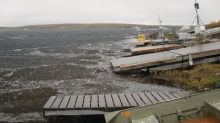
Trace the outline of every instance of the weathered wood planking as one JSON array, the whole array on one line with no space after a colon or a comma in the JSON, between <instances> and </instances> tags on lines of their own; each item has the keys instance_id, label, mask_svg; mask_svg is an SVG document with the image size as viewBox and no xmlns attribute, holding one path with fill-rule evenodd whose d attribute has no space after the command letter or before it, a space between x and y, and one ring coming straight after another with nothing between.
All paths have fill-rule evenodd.
<instances>
[{"instance_id":1,"label":"weathered wood planking","mask_svg":"<svg viewBox=\"0 0 220 123\"><path fill-rule=\"evenodd\" d=\"M159 95L166 101L172 100L162 92L158 92L158 96Z\"/></svg>"},{"instance_id":2,"label":"weathered wood planking","mask_svg":"<svg viewBox=\"0 0 220 123\"><path fill-rule=\"evenodd\" d=\"M69 104L68 104L67 108L69 108L70 109L75 107L75 105L77 97L76 95L72 95L70 98Z\"/></svg>"},{"instance_id":3,"label":"weathered wood planking","mask_svg":"<svg viewBox=\"0 0 220 123\"><path fill-rule=\"evenodd\" d=\"M180 91L179 91L175 93L179 94L181 97L183 97L187 96Z\"/></svg>"},{"instance_id":4,"label":"weathered wood planking","mask_svg":"<svg viewBox=\"0 0 220 123\"><path fill-rule=\"evenodd\" d=\"M139 93L140 98L144 101L145 105L149 105L153 103L146 97L144 93Z\"/></svg>"},{"instance_id":5,"label":"weathered wood planking","mask_svg":"<svg viewBox=\"0 0 220 123\"><path fill-rule=\"evenodd\" d=\"M121 102L118 96L118 94L112 94L112 98L115 105L115 107L122 107L122 106Z\"/></svg>"},{"instance_id":6,"label":"weathered wood planking","mask_svg":"<svg viewBox=\"0 0 220 123\"><path fill-rule=\"evenodd\" d=\"M98 100L97 95L92 95L91 106L91 108L98 108Z\"/></svg>"},{"instance_id":7,"label":"weathered wood planking","mask_svg":"<svg viewBox=\"0 0 220 123\"><path fill-rule=\"evenodd\" d=\"M181 92L188 96L190 95L190 93L185 91L183 91Z\"/></svg>"},{"instance_id":8,"label":"weathered wood planking","mask_svg":"<svg viewBox=\"0 0 220 123\"><path fill-rule=\"evenodd\" d=\"M145 105L143 101L141 99L137 93L132 93L132 95L135 100L139 106L141 106Z\"/></svg>"},{"instance_id":9,"label":"weathered wood planking","mask_svg":"<svg viewBox=\"0 0 220 123\"><path fill-rule=\"evenodd\" d=\"M70 96L65 96L62 101L59 107L59 108L64 109L67 107L68 102L70 98Z\"/></svg>"},{"instance_id":10,"label":"weathered wood planking","mask_svg":"<svg viewBox=\"0 0 220 123\"><path fill-rule=\"evenodd\" d=\"M75 108L82 108L83 107L83 103L84 95L79 95L76 102Z\"/></svg>"},{"instance_id":11,"label":"weathered wood planking","mask_svg":"<svg viewBox=\"0 0 220 123\"><path fill-rule=\"evenodd\" d=\"M172 100L177 98L168 92L164 92L164 94L165 94Z\"/></svg>"},{"instance_id":12,"label":"weathered wood planking","mask_svg":"<svg viewBox=\"0 0 220 123\"><path fill-rule=\"evenodd\" d=\"M174 92L171 92L171 94L177 98L181 98L182 97L178 94Z\"/></svg>"},{"instance_id":13,"label":"weathered wood planking","mask_svg":"<svg viewBox=\"0 0 220 123\"><path fill-rule=\"evenodd\" d=\"M138 106L149 105L157 103L171 100L184 97L189 95L191 93L184 91L179 91L175 92L158 92L138 93L114 94L86 95L81 95L61 96L51 96L43 108L44 112L44 114L48 112L48 111L53 112L52 114L56 114L56 111L64 111L66 110L67 112L76 110L77 111L81 110L90 111L105 111L103 112L110 110L118 110L122 108L128 108ZM47 116L51 114L47 114L46 114Z\"/></svg>"},{"instance_id":14,"label":"weathered wood planking","mask_svg":"<svg viewBox=\"0 0 220 123\"><path fill-rule=\"evenodd\" d=\"M130 106L134 107L132 106L138 106L136 102L132 96L131 94L125 94L125 95L127 98L130 105Z\"/></svg>"},{"instance_id":15,"label":"weathered wood planking","mask_svg":"<svg viewBox=\"0 0 220 123\"><path fill-rule=\"evenodd\" d=\"M43 109L49 109L54 102L57 97L58 96L51 96L47 102L44 106Z\"/></svg>"},{"instance_id":16,"label":"weathered wood planking","mask_svg":"<svg viewBox=\"0 0 220 123\"><path fill-rule=\"evenodd\" d=\"M58 96L55 101L51 107L53 109L57 109L59 106L63 98L63 96Z\"/></svg>"},{"instance_id":17,"label":"weathered wood planking","mask_svg":"<svg viewBox=\"0 0 220 123\"><path fill-rule=\"evenodd\" d=\"M145 93L148 98L150 99L153 104L157 103L159 102L155 99L156 98L152 96L151 93Z\"/></svg>"},{"instance_id":18,"label":"weathered wood planking","mask_svg":"<svg viewBox=\"0 0 220 123\"><path fill-rule=\"evenodd\" d=\"M90 105L91 95L85 95L83 106L83 108L90 108Z\"/></svg>"},{"instance_id":19,"label":"weathered wood planking","mask_svg":"<svg viewBox=\"0 0 220 123\"><path fill-rule=\"evenodd\" d=\"M123 107L130 107L129 103L126 98L124 94L119 94L119 97L121 101Z\"/></svg>"},{"instance_id":20,"label":"weathered wood planking","mask_svg":"<svg viewBox=\"0 0 220 123\"><path fill-rule=\"evenodd\" d=\"M155 92L150 93L160 102L164 102L164 99L163 99Z\"/></svg>"},{"instance_id":21,"label":"weathered wood planking","mask_svg":"<svg viewBox=\"0 0 220 123\"><path fill-rule=\"evenodd\" d=\"M106 103L104 95L98 95L99 99L99 107L102 108L106 108Z\"/></svg>"},{"instance_id":22,"label":"weathered wood planking","mask_svg":"<svg viewBox=\"0 0 220 123\"><path fill-rule=\"evenodd\" d=\"M107 106L107 107L112 108L114 108L114 104L112 99L111 94L107 94L105 95Z\"/></svg>"}]
</instances>

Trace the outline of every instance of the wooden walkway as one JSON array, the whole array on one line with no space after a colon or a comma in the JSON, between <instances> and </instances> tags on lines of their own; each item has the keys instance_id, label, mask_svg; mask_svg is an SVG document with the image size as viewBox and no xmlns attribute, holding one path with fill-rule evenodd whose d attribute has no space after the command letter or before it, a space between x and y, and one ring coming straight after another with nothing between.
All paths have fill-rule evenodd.
<instances>
[{"instance_id":1,"label":"wooden walkway","mask_svg":"<svg viewBox=\"0 0 220 123\"><path fill-rule=\"evenodd\" d=\"M189 93L185 91L179 91L175 92L159 92L137 93L129 93L123 94L125 93L117 94L111 94L89 95L79 95L57 96L51 96L50 98L44 106L43 109L44 116L73 115L90 115L105 114L106 112L129 108L139 106L149 105L162 102L184 97L189 95Z\"/></svg>"}]
</instances>

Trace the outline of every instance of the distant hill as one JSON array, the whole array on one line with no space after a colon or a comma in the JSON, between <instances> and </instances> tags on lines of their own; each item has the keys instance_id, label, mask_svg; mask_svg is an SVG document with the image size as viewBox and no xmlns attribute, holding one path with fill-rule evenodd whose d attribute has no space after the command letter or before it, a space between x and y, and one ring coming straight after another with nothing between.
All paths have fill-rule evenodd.
<instances>
[{"instance_id":1,"label":"distant hill","mask_svg":"<svg viewBox=\"0 0 220 123\"><path fill-rule=\"evenodd\" d=\"M156 28L159 26L157 25L148 25L132 24L123 24L117 23L119 24L111 23L99 23L95 24L55 24L39 25L32 25L17 27L0 27L0 29L109 29L126 28L138 27L143 28ZM174 28L178 28L178 29L182 27L180 26L175 26L163 25L163 27Z\"/></svg>"},{"instance_id":2,"label":"distant hill","mask_svg":"<svg viewBox=\"0 0 220 123\"><path fill-rule=\"evenodd\" d=\"M220 23L216 23L212 24L209 24L205 25L206 29L210 29L218 27L220 27Z\"/></svg>"},{"instance_id":3,"label":"distant hill","mask_svg":"<svg viewBox=\"0 0 220 123\"><path fill-rule=\"evenodd\" d=\"M0 29L8 29L8 27L0 27Z\"/></svg>"}]
</instances>

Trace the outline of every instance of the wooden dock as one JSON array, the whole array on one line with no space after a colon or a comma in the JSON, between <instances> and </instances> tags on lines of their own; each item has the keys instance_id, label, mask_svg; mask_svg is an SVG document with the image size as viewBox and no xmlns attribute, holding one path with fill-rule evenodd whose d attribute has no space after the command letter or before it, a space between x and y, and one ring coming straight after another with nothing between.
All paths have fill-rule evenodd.
<instances>
[{"instance_id":1,"label":"wooden dock","mask_svg":"<svg viewBox=\"0 0 220 123\"><path fill-rule=\"evenodd\" d=\"M216 42L214 43L204 44L202 45L185 48L178 49L167 51L149 54L142 55L130 57L122 58L110 61L114 72L125 72L131 70L146 68L150 68L167 65L169 64L180 63L189 61L190 58L189 58L191 55L192 60L195 60L203 58L203 59L220 56L220 42Z\"/></svg>"},{"instance_id":2,"label":"wooden dock","mask_svg":"<svg viewBox=\"0 0 220 123\"><path fill-rule=\"evenodd\" d=\"M149 72L152 73L158 72L159 71L163 71L175 69L182 68L186 68L192 65L189 64L189 62L184 62L182 63L178 63L167 65L161 66L150 68L149 67ZM206 63L210 63L220 61L220 56L215 57L207 58L197 59L193 61L193 65L197 65Z\"/></svg>"},{"instance_id":3,"label":"wooden dock","mask_svg":"<svg viewBox=\"0 0 220 123\"><path fill-rule=\"evenodd\" d=\"M141 47L130 49L131 54L134 55L142 54L147 53L151 53L156 52L169 50L182 48L182 46L181 45L173 44L169 44L167 45L163 45L153 46Z\"/></svg>"},{"instance_id":4,"label":"wooden dock","mask_svg":"<svg viewBox=\"0 0 220 123\"><path fill-rule=\"evenodd\" d=\"M136 93L129 93L123 94L125 93L117 94L110 94L88 95L78 95L56 96L51 96L44 106L43 109L44 116L67 116L72 115L70 116L79 115L101 115L106 113L107 112L134 107L148 105L167 101L185 97L189 96L189 92L183 91L177 91L175 92L158 92Z\"/></svg>"},{"instance_id":5,"label":"wooden dock","mask_svg":"<svg viewBox=\"0 0 220 123\"><path fill-rule=\"evenodd\" d=\"M181 44L186 41L190 41L194 39L197 39L195 38L191 37L193 38L181 39L169 40L165 40L161 39L151 40L139 41L135 42L135 45L138 46L143 46L148 44L157 45L172 44Z\"/></svg>"}]
</instances>

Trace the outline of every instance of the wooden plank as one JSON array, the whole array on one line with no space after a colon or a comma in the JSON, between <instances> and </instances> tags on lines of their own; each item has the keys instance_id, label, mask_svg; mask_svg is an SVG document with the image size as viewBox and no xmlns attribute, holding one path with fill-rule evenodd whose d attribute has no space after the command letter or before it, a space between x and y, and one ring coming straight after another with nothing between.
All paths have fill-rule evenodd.
<instances>
[{"instance_id":1,"label":"wooden plank","mask_svg":"<svg viewBox=\"0 0 220 123\"><path fill-rule=\"evenodd\" d=\"M159 71L163 71L175 69L184 67L183 66L183 63L177 63L175 64L165 65L151 68L149 68L150 73L153 73ZM185 65L185 66L189 66L190 65ZM188 64L188 62L186 63Z\"/></svg>"},{"instance_id":2,"label":"wooden plank","mask_svg":"<svg viewBox=\"0 0 220 123\"><path fill-rule=\"evenodd\" d=\"M126 97L131 107L132 106L138 106L131 94L125 94Z\"/></svg>"},{"instance_id":3,"label":"wooden plank","mask_svg":"<svg viewBox=\"0 0 220 123\"><path fill-rule=\"evenodd\" d=\"M139 106L141 106L145 105L143 101L141 99L137 93L132 93L132 95L135 100Z\"/></svg>"},{"instance_id":4,"label":"wooden plank","mask_svg":"<svg viewBox=\"0 0 220 123\"><path fill-rule=\"evenodd\" d=\"M161 65L161 62L165 63L169 63L173 62L182 61L182 59L177 59L177 57L181 57L180 56L170 52L164 51L166 52L160 53L149 54L141 56L129 57L119 59L111 61L111 63L113 67L113 71L116 72L120 72L125 70L136 69L146 67L158 65ZM120 68L121 69L116 69L116 68Z\"/></svg>"},{"instance_id":5,"label":"wooden plank","mask_svg":"<svg viewBox=\"0 0 220 123\"><path fill-rule=\"evenodd\" d=\"M91 102L90 104L91 99L91 95L85 95L83 106L83 108L90 108L90 106Z\"/></svg>"},{"instance_id":6,"label":"wooden plank","mask_svg":"<svg viewBox=\"0 0 220 123\"><path fill-rule=\"evenodd\" d=\"M149 105L153 103L146 97L144 93L138 93L141 99L144 101L145 105Z\"/></svg>"},{"instance_id":7,"label":"wooden plank","mask_svg":"<svg viewBox=\"0 0 220 123\"><path fill-rule=\"evenodd\" d=\"M180 91L175 92L181 96L182 97L184 97L187 96Z\"/></svg>"},{"instance_id":8,"label":"wooden plank","mask_svg":"<svg viewBox=\"0 0 220 123\"><path fill-rule=\"evenodd\" d=\"M112 94L112 97L115 107L122 107L122 105L120 100L117 94Z\"/></svg>"},{"instance_id":9,"label":"wooden plank","mask_svg":"<svg viewBox=\"0 0 220 123\"><path fill-rule=\"evenodd\" d=\"M168 92L164 92L164 94L165 94L172 100L177 98Z\"/></svg>"},{"instance_id":10,"label":"wooden plank","mask_svg":"<svg viewBox=\"0 0 220 123\"><path fill-rule=\"evenodd\" d=\"M158 92L158 96L159 95L166 101L172 100L162 92Z\"/></svg>"},{"instance_id":11,"label":"wooden plank","mask_svg":"<svg viewBox=\"0 0 220 123\"><path fill-rule=\"evenodd\" d=\"M191 95L188 93L190 92L184 91L182 91L182 93L183 93L187 96Z\"/></svg>"},{"instance_id":12,"label":"wooden plank","mask_svg":"<svg viewBox=\"0 0 220 123\"><path fill-rule=\"evenodd\" d=\"M180 94L181 92L184 96L188 96L189 95L183 92L185 91L180 91Z\"/></svg>"},{"instance_id":13,"label":"wooden plank","mask_svg":"<svg viewBox=\"0 0 220 123\"><path fill-rule=\"evenodd\" d=\"M164 99L163 99L155 92L150 93L160 102L164 102Z\"/></svg>"},{"instance_id":14,"label":"wooden plank","mask_svg":"<svg viewBox=\"0 0 220 123\"><path fill-rule=\"evenodd\" d=\"M133 55L138 54L148 53L153 52L163 51L168 50L181 48L182 46L175 44L169 44L167 45L152 46L146 47L141 47L130 49L130 51Z\"/></svg>"},{"instance_id":15,"label":"wooden plank","mask_svg":"<svg viewBox=\"0 0 220 123\"><path fill-rule=\"evenodd\" d=\"M54 102L57 97L58 96L51 96L44 106L43 109L49 109Z\"/></svg>"},{"instance_id":16,"label":"wooden plank","mask_svg":"<svg viewBox=\"0 0 220 123\"><path fill-rule=\"evenodd\" d=\"M76 101L75 109L76 108L82 108L83 106L84 95L79 95Z\"/></svg>"},{"instance_id":17,"label":"wooden plank","mask_svg":"<svg viewBox=\"0 0 220 123\"><path fill-rule=\"evenodd\" d=\"M175 92L170 92L171 94L177 98L181 98L181 96Z\"/></svg>"},{"instance_id":18,"label":"wooden plank","mask_svg":"<svg viewBox=\"0 0 220 123\"><path fill-rule=\"evenodd\" d=\"M99 99L99 107L102 108L106 108L106 103L104 95L98 95Z\"/></svg>"},{"instance_id":19,"label":"wooden plank","mask_svg":"<svg viewBox=\"0 0 220 123\"><path fill-rule=\"evenodd\" d=\"M150 100L153 104L160 102L158 101L149 93L145 93L145 94Z\"/></svg>"},{"instance_id":20,"label":"wooden plank","mask_svg":"<svg viewBox=\"0 0 220 123\"><path fill-rule=\"evenodd\" d=\"M70 98L67 108L75 108L76 101L77 99L77 95L72 95Z\"/></svg>"},{"instance_id":21,"label":"wooden plank","mask_svg":"<svg viewBox=\"0 0 220 123\"><path fill-rule=\"evenodd\" d=\"M70 96L64 96L64 97L59 107L60 108L65 109L66 108L70 98Z\"/></svg>"},{"instance_id":22,"label":"wooden plank","mask_svg":"<svg viewBox=\"0 0 220 123\"><path fill-rule=\"evenodd\" d=\"M92 95L91 106L91 108L98 108L98 100L97 95Z\"/></svg>"},{"instance_id":23,"label":"wooden plank","mask_svg":"<svg viewBox=\"0 0 220 123\"><path fill-rule=\"evenodd\" d=\"M51 109L55 109L58 108L63 98L63 96L58 96L55 101L51 107Z\"/></svg>"},{"instance_id":24,"label":"wooden plank","mask_svg":"<svg viewBox=\"0 0 220 123\"><path fill-rule=\"evenodd\" d=\"M108 109L109 108L114 108L114 104L112 98L110 94L106 94L105 97Z\"/></svg>"},{"instance_id":25,"label":"wooden plank","mask_svg":"<svg viewBox=\"0 0 220 123\"><path fill-rule=\"evenodd\" d=\"M124 94L119 94L119 97L121 101L123 107L130 107L129 103Z\"/></svg>"}]
</instances>

